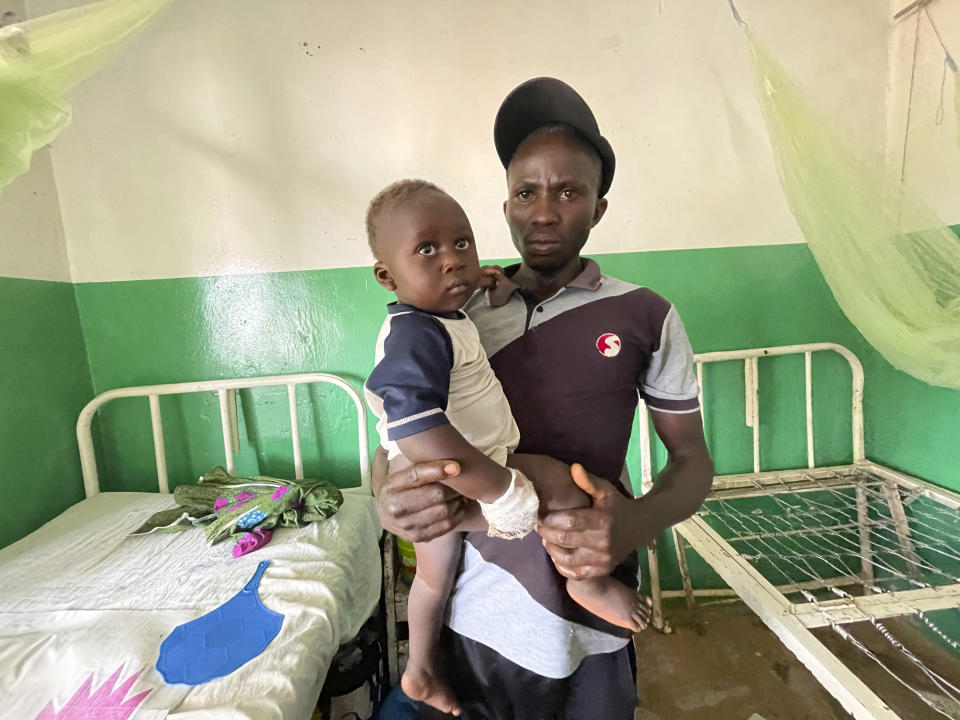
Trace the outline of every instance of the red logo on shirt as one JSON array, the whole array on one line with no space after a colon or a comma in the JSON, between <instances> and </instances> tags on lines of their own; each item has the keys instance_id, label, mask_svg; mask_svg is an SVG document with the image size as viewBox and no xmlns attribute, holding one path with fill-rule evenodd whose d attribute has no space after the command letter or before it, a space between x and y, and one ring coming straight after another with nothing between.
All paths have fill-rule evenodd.
<instances>
[{"instance_id":1,"label":"red logo on shirt","mask_svg":"<svg viewBox=\"0 0 960 720\"><path fill-rule=\"evenodd\" d=\"M614 357L619 354L621 347L621 342L619 337L613 333L605 333L598 338L596 342L597 350L606 357Z\"/></svg>"}]
</instances>

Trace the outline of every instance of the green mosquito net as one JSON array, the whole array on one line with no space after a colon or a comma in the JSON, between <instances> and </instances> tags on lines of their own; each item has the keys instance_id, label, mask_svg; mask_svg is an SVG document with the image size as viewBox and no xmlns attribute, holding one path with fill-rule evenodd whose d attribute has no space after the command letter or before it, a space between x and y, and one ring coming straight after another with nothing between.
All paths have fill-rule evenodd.
<instances>
[{"instance_id":1,"label":"green mosquito net","mask_svg":"<svg viewBox=\"0 0 960 720\"><path fill-rule=\"evenodd\" d=\"M752 55L759 98L766 121L785 197L814 257L841 309L868 341L894 366L930 384L960 389L960 242L954 232L882 167L866 164L840 142L779 65L744 25Z\"/></svg>"},{"instance_id":2,"label":"green mosquito net","mask_svg":"<svg viewBox=\"0 0 960 720\"><path fill-rule=\"evenodd\" d=\"M38 18L0 29L0 191L16 177L29 169L31 156L35 150L52 141L71 119L71 107L65 96L66 92L104 66L126 40L149 22L171 0L106 0Z\"/></svg>"}]
</instances>

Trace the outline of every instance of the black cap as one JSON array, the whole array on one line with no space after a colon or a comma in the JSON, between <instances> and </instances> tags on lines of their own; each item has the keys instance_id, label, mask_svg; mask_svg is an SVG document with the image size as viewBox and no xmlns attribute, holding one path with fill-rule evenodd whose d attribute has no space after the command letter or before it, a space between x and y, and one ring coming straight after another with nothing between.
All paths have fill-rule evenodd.
<instances>
[{"instance_id":1,"label":"black cap","mask_svg":"<svg viewBox=\"0 0 960 720\"><path fill-rule=\"evenodd\" d=\"M505 169L508 165L517 148L530 133L542 126L553 123L562 123L575 129L597 150L602 162L602 173L598 196L605 196L612 182L615 168L615 155L609 143L600 133L596 119L584 99L571 87L556 78L542 77L528 80L513 90L505 99L499 109L494 124L494 140L497 152Z\"/></svg>"}]
</instances>

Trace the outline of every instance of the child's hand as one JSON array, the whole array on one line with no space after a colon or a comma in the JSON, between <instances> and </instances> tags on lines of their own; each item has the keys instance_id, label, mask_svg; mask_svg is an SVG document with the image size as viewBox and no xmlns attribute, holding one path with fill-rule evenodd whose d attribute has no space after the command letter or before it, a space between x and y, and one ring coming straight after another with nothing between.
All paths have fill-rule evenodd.
<instances>
[{"instance_id":1,"label":"child's hand","mask_svg":"<svg viewBox=\"0 0 960 720\"><path fill-rule=\"evenodd\" d=\"M496 288L500 279L504 277L504 272L502 267L494 265L489 265L481 268L481 277L478 287L483 290L492 290Z\"/></svg>"}]
</instances>

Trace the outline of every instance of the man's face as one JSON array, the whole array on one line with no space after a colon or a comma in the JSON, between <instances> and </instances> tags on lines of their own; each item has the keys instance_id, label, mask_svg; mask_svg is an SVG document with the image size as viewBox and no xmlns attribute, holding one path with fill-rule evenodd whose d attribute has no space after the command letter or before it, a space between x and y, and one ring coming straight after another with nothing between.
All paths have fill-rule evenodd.
<instances>
[{"instance_id":1,"label":"man's face","mask_svg":"<svg viewBox=\"0 0 960 720\"><path fill-rule=\"evenodd\" d=\"M460 205L446 194L424 191L400 206L388 210L376 221L378 253L381 259L374 266L375 278L387 289L395 292L399 301L429 312L451 312L463 306L477 287L480 277L479 261L470 223Z\"/></svg>"},{"instance_id":2,"label":"man's face","mask_svg":"<svg viewBox=\"0 0 960 720\"><path fill-rule=\"evenodd\" d=\"M600 161L576 140L560 133L533 136L521 143L510 162L507 171L508 197L503 206L514 244L527 266L534 270L547 273L559 271L578 257L592 229L602 217L607 205L606 199L597 197L600 174Z\"/></svg>"}]
</instances>

